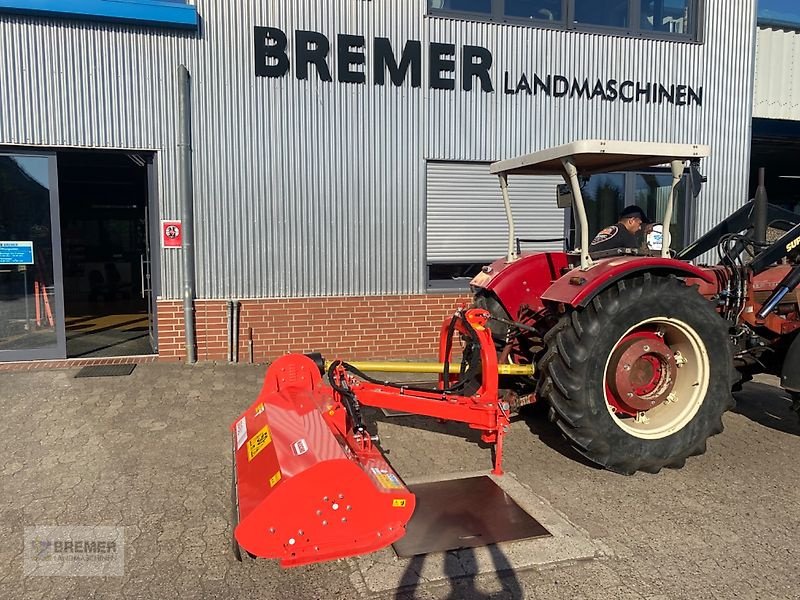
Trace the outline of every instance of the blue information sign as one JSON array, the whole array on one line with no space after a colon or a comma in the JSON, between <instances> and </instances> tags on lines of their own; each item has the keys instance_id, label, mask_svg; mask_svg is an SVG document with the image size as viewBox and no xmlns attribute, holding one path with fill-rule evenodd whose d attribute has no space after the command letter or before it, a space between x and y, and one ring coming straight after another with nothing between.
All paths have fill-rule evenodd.
<instances>
[{"instance_id":1,"label":"blue information sign","mask_svg":"<svg viewBox=\"0 0 800 600\"><path fill-rule=\"evenodd\" d=\"M0 265L29 265L34 264L33 249L33 241L0 241Z\"/></svg>"}]
</instances>

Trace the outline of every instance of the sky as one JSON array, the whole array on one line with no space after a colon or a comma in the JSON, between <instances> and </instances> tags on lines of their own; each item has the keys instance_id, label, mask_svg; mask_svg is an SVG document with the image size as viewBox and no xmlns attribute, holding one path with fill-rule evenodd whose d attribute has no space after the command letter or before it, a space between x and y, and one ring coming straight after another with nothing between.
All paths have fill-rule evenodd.
<instances>
[{"instance_id":1,"label":"sky","mask_svg":"<svg viewBox=\"0 0 800 600\"><path fill-rule=\"evenodd\" d=\"M758 17L778 21L785 21L800 24L800 2L797 0L758 0Z\"/></svg>"}]
</instances>

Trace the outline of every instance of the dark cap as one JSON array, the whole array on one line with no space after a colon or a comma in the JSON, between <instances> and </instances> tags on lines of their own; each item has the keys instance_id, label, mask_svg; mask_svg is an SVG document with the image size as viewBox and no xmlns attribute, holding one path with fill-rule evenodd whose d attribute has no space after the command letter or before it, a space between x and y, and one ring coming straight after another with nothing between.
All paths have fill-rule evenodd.
<instances>
[{"instance_id":1,"label":"dark cap","mask_svg":"<svg viewBox=\"0 0 800 600\"><path fill-rule=\"evenodd\" d=\"M643 223L647 224L652 222L647 217L642 208L635 205L631 205L624 208L621 212L619 218L620 220L631 217L639 217Z\"/></svg>"}]
</instances>

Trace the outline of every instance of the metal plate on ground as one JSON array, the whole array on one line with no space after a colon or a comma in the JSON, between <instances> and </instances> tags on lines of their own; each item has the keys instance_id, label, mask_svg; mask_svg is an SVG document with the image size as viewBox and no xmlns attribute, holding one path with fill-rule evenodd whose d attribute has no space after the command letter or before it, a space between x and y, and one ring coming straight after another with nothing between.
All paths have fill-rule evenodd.
<instances>
[{"instance_id":1,"label":"metal plate on ground","mask_svg":"<svg viewBox=\"0 0 800 600\"><path fill-rule=\"evenodd\" d=\"M380 408L382 409L380 409L384 416L388 418L404 416L409 416L409 413L402 412L390 410L391 409Z\"/></svg>"},{"instance_id":2,"label":"metal plate on ground","mask_svg":"<svg viewBox=\"0 0 800 600\"><path fill-rule=\"evenodd\" d=\"M82 368L75 374L74 378L85 377L103 377L126 376L132 373L136 366L135 364L123 364L119 365L101 365L87 366Z\"/></svg>"},{"instance_id":3,"label":"metal plate on ground","mask_svg":"<svg viewBox=\"0 0 800 600\"><path fill-rule=\"evenodd\" d=\"M502 542L550 536L548 530L526 512L487 475L467 478L408 485L409 489L416 495L416 509L407 527L406 535L393 545L398 556L405 557L466 548L474 548Z\"/></svg>"}]
</instances>

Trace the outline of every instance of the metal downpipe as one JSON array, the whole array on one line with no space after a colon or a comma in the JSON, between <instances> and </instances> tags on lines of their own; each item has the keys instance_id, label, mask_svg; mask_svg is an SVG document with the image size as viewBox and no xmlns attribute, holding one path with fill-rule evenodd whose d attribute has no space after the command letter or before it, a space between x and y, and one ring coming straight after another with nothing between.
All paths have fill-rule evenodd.
<instances>
[{"instance_id":1,"label":"metal downpipe","mask_svg":"<svg viewBox=\"0 0 800 600\"><path fill-rule=\"evenodd\" d=\"M181 206L183 262L183 291L186 361L189 365L197 362L196 334L196 326L194 309L195 289L195 262L193 236L193 183L191 133L191 84L189 71L183 64L178 67L179 91L179 116L180 126L178 146L180 157L180 176L182 183Z\"/></svg>"}]
</instances>

